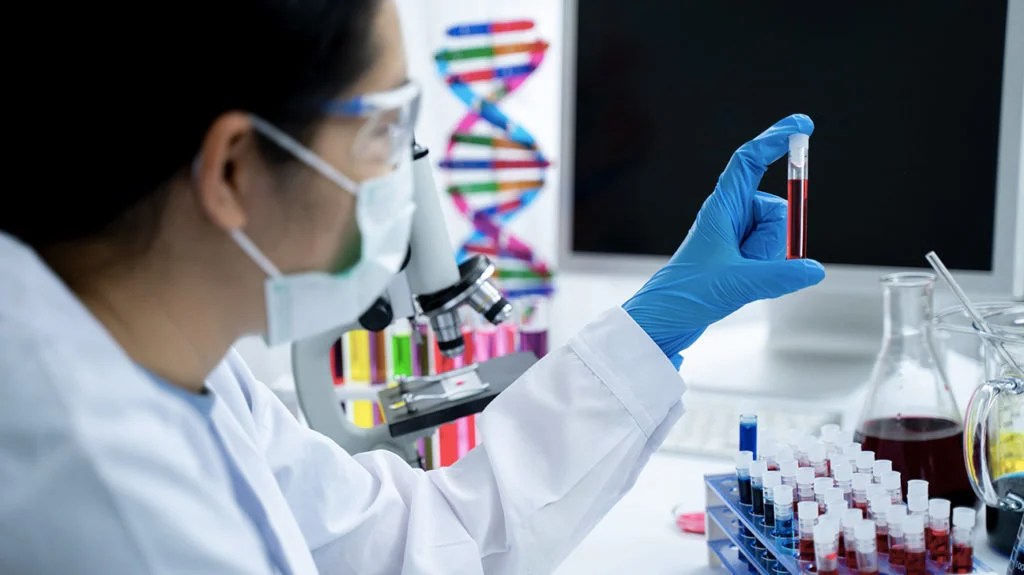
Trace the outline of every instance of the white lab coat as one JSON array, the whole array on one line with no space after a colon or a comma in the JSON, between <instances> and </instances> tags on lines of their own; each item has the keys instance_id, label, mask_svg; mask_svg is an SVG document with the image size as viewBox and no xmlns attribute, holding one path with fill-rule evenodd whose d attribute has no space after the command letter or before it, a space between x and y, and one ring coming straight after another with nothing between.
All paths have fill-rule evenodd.
<instances>
[{"instance_id":1,"label":"white lab coat","mask_svg":"<svg viewBox=\"0 0 1024 575\"><path fill-rule=\"evenodd\" d=\"M325 437L299 424L267 387L255 380L237 354L231 353L207 378L210 395L200 396L157 383L130 360L92 315L31 251L0 232L0 574L272 573L325 574L509 574L550 572L630 487L641 467L682 412L683 382L661 351L619 307L612 310L548 356L498 397L478 420L483 443L453 467L429 472L413 469L389 452L350 455Z\"/></svg>"}]
</instances>

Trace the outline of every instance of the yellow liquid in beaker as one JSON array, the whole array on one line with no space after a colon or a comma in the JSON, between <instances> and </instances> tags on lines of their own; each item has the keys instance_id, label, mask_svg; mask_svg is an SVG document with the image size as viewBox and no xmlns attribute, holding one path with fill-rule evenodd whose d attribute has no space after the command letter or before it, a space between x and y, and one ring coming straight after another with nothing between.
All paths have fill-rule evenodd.
<instances>
[{"instance_id":1,"label":"yellow liquid in beaker","mask_svg":"<svg viewBox=\"0 0 1024 575\"><path fill-rule=\"evenodd\" d=\"M994 479L1015 473L1024 473L1024 432L1014 431L1004 431L999 433L998 438L990 446L990 460Z\"/></svg>"}]
</instances>

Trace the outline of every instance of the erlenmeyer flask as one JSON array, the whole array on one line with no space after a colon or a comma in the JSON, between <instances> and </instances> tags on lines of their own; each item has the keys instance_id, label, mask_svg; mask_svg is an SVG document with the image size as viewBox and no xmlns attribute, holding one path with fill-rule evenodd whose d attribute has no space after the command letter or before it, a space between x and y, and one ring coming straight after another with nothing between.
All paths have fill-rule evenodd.
<instances>
[{"instance_id":1,"label":"erlenmeyer flask","mask_svg":"<svg viewBox=\"0 0 1024 575\"><path fill-rule=\"evenodd\" d=\"M953 506L974 506L976 502L962 457L963 427L961 415L951 391L944 368L938 357L932 322L932 300L935 275L921 273L890 274L882 278L884 290L884 335L881 349L871 376L869 393L858 422L855 440L861 442L864 450L874 451L877 459L887 459L893 461L893 470L901 472L904 492L909 479L929 480L929 497L950 499Z\"/></svg>"}]
</instances>

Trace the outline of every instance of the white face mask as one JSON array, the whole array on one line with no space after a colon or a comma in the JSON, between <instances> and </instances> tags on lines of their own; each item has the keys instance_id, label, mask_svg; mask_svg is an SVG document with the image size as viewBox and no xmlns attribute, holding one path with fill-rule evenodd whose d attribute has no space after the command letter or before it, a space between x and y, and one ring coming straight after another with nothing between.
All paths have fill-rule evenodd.
<instances>
[{"instance_id":1,"label":"white face mask","mask_svg":"<svg viewBox=\"0 0 1024 575\"><path fill-rule=\"evenodd\" d=\"M411 149L402 155L397 168L389 174L356 184L310 150L272 125L258 118L252 117L254 128L329 180L356 196L356 218L361 238L361 257L354 266L343 272L331 273L317 271L284 275L241 230L232 230L231 235L238 244L269 276L264 284L268 325L265 339L270 346L302 339L355 322L384 291L395 274L399 272L407 254L414 210Z\"/></svg>"}]
</instances>

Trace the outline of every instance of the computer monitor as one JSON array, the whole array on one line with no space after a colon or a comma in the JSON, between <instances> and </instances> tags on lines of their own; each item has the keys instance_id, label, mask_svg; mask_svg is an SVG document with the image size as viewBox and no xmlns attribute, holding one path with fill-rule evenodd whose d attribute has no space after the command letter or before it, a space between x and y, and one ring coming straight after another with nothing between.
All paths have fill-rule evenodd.
<instances>
[{"instance_id":1,"label":"computer monitor","mask_svg":"<svg viewBox=\"0 0 1024 575\"><path fill-rule=\"evenodd\" d=\"M888 272L927 267L924 254L935 249L971 294L979 298L1024 297L1024 178L1021 140L1024 123L1024 1L957 2L800 0L779 4L758 1L658 0L625 3L612 0L566 0L560 264L561 270L648 275L663 265L679 244L734 149L774 122L795 111L809 114L817 126L810 142L809 255L825 263L829 278L819 287L769 304L774 346L861 355L877 351L881 322L879 277ZM765 173L760 190L784 195L786 174L781 161Z\"/></svg>"}]
</instances>

